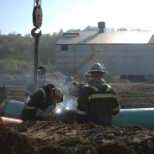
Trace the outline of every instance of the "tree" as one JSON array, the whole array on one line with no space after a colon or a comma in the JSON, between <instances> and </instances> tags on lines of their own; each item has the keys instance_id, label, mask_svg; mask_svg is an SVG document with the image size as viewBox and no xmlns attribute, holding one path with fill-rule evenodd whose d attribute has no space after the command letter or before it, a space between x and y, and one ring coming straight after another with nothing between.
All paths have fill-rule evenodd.
<instances>
[{"instance_id":1,"label":"tree","mask_svg":"<svg viewBox=\"0 0 154 154\"><path fill-rule=\"evenodd\" d=\"M13 57L9 56L9 69L12 70L17 70L17 65L15 60L11 58Z\"/></svg>"},{"instance_id":2,"label":"tree","mask_svg":"<svg viewBox=\"0 0 154 154\"><path fill-rule=\"evenodd\" d=\"M84 30L83 28L83 31L98 31L99 30L98 27L91 26L87 26Z\"/></svg>"}]
</instances>

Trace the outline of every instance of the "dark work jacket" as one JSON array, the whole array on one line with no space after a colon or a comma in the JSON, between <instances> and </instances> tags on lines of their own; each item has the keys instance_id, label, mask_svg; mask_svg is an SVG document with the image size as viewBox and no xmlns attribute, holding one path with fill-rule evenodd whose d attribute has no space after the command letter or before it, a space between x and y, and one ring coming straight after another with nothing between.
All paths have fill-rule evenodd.
<instances>
[{"instance_id":1,"label":"dark work jacket","mask_svg":"<svg viewBox=\"0 0 154 154\"><path fill-rule=\"evenodd\" d=\"M26 107L21 116L21 119L26 120L33 120L35 118L35 114L36 114L38 108L44 111L50 106L53 106L54 108L55 104L53 102L52 104L52 99L50 93L50 89L55 87L53 86L55 85L49 84L47 85L46 85L39 89L35 92L33 93L35 94L31 95L30 99L26 106Z\"/></svg>"},{"instance_id":2,"label":"dark work jacket","mask_svg":"<svg viewBox=\"0 0 154 154\"><path fill-rule=\"evenodd\" d=\"M89 86L82 89L79 94L78 100L78 104L76 112L76 117L75 119L77 123L86 123L91 122L99 125L106 126L111 126L112 124L112 115L114 115L118 113L120 109L120 107L117 96L115 91L110 85L106 84L104 80L100 78L93 78L88 82Z\"/></svg>"}]
</instances>

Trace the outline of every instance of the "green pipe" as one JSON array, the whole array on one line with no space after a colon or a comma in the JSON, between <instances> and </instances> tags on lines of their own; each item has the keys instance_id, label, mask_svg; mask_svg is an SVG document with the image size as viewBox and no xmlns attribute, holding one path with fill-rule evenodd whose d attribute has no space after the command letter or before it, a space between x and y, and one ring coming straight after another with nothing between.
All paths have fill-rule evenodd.
<instances>
[{"instance_id":1,"label":"green pipe","mask_svg":"<svg viewBox=\"0 0 154 154\"><path fill-rule=\"evenodd\" d=\"M136 125L137 126L141 126L147 128L154 128L154 108L136 108L132 109L121 109L119 113L116 115L112 117L113 122L113 126L132 126ZM19 118L23 111L26 106L27 105L23 102L18 101L14 100L10 100L6 102L3 108L3 116L8 117Z\"/></svg>"},{"instance_id":2,"label":"green pipe","mask_svg":"<svg viewBox=\"0 0 154 154\"><path fill-rule=\"evenodd\" d=\"M14 100L7 100L9 101L5 102L5 104L3 108L2 115L6 117L16 118L20 118L21 115L26 106L27 105L23 102L18 101Z\"/></svg>"},{"instance_id":3,"label":"green pipe","mask_svg":"<svg viewBox=\"0 0 154 154\"><path fill-rule=\"evenodd\" d=\"M116 115L112 117L113 123L112 121L113 125L114 126L130 126L134 125L143 127L148 128L154 128L154 108L135 108L133 109L121 109L119 113Z\"/></svg>"}]
</instances>

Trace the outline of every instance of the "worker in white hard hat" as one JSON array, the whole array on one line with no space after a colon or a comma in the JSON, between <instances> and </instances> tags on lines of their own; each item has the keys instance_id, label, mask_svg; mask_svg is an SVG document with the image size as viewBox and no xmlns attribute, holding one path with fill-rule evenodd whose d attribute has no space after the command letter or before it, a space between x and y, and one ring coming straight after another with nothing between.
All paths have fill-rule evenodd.
<instances>
[{"instance_id":1,"label":"worker in white hard hat","mask_svg":"<svg viewBox=\"0 0 154 154\"><path fill-rule=\"evenodd\" d=\"M52 84L47 84L49 85L44 85L43 87L39 89L30 96L30 99L26 105L25 109L22 114L21 117L21 119L26 120L32 120L39 117L42 118L49 118L51 116L51 112L56 108L57 104L63 102L63 92L60 88L56 87ZM46 112L47 109L51 108L50 112Z\"/></svg>"},{"instance_id":2,"label":"worker in white hard hat","mask_svg":"<svg viewBox=\"0 0 154 154\"><path fill-rule=\"evenodd\" d=\"M116 92L111 86L107 84L103 78L106 71L105 67L101 64L99 63L95 63L91 65L88 71L91 75L91 79L88 82L88 86L83 88L79 91L78 102L78 104L76 112L75 122L78 123L86 123L91 122L95 124L101 125L105 127L106 126L111 126L112 124L112 115L116 115L119 111L120 109L120 105L117 96Z\"/></svg>"},{"instance_id":3,"label":"worker in white hard hat","mask_svg":"<svg viewBox=\"0 0 154 154\"><path fill-rule=\"evenodd\" d=\"M88 70L84 75L84 82L86 83L90 81L91 79L91 74Z\"/></svg>"},{"instance_id":4,"label":"worker in white hard hat","mask_svg":"<svg viewBox=\"0 0 154 154\"><path fill-rule=\"evenodd\" d=\"M84 73L84 81L80 82L82 83L75 82L77 81L72 81L70 85L69 84L68 88L70 95L77 97L78 97L78 93L81 88L85 86L87 86L88 80L89 82L91 78L91 74L87 71L88 72Z\"/></svg>"}]
</instances>

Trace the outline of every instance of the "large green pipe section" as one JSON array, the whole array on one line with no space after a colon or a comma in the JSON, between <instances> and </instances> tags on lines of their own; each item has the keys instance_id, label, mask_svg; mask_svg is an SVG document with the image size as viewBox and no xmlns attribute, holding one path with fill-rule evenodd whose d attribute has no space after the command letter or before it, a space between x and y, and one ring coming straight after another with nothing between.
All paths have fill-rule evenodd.
<instances>
[{"instance_id":1,"label":"large green pipe section","mask_svg":"<svg viewBox=\"0 0 154 154\"><path fill-rule=\"evenodd\" d=\"M113 126L119 126L117 127L124 126L134 126L134 125L143 127L148 128L154 128L154 108L136 108L132 109L121 109L119 113L116 115L112 117L113 122ZM27 105L23 102L18 101L14 100L8 100L10 101L6 101L3 107L3 113L2 111L3 116L8 117L16 118L20 118L21 115L26 106Z\"/></svg>"},{"instance_id":2,"label":"large green pipe section","mask_svg":"<svg viewBox=\"0 0 154 154\"><path fill-rule=\"evenodd\" d=\"M154 128L154 108L135 108L131 109L121 109L119 113L111 118L113 118L113 126L130 126L134 125L143 127L148 128Z\"/></svg>"}]
</instances>

